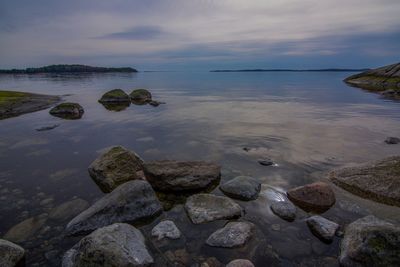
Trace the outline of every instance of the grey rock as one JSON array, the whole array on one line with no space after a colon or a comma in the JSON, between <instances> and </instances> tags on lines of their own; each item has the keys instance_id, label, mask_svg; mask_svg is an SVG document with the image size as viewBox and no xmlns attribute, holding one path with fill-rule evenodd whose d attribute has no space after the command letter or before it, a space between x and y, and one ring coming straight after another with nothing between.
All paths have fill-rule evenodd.
<instances>
[{"instance_id":1,"label":"grey rock","mask_svg":"<svg viewBox=\"0 0 400 267\"><path fill-rule=\"evenodd\" d=\"M4 239L14 242L21 242L25 241L31 237L36 233L43 227L47 220L47 215L45 214L41 214L41 215L34 217L29 218L21 222L14 226L9 230L8 230L4 236Z\"/></svg>"},{"instance_id":2,"label":"grey rock","mask_svg":"<svg viewBox=\"0 0 400 267\"><path fill-rule=\"evenodd\" d=\"M119 222L127 222L136 223L156 217L162 212L162 207L149 183L141 180L134 180L121 185L114 190L100 199L87 209L78 215L68 223L66 230L69 235L75 235L89 232L108 225Z\"/></svg>"},{"instance_id":3,"label":"grey rock","mask_svg":"<svg viewBox=\"0 0 400 267\"><path fill-rule=\"evenodd\" d=\"M77 103L73 103L65 102L66 103L62 103L51 109L49 113L54 116L65 119L80 119L84 113L84 108L83 110L82 106Z\"/></svg>"},{"instance_id":4,"label":"grey rock","mask_svg":"<svg viewBox=\"0 0 400 267\"><path fill-rule=\"evenodd\" d=\"M21 247L13 243L6 240L0 239L0 266L3 267L8 267L21 266L24 260L25 254L25 250Z\"/></svg>"},{"instance_id":5,"label":"grey rock","mask_svg":"<svg viewBox=\"0 0 400 267\"><path fill-rule=\"evenodd\" d=\"M143 160L135 153L128 150L121 146L116 146L111 148L98 157L89 167L88 170L90 175L103 192L110 192L120 185L128 181L137 179L141 179L139 172L141 172L143 168Z\"/></svg>"},{"instance_id":6,"label":"grey rock","mask_svg":"<svg viewBox=\"0 0 400 267\"><path fill-rule=\"evenodd\" d=\"M242 214L242 208L236 203L232 200L226 197L212 195L210 194L196 194L188 198L185 204L185 209L188 213L189 217L194 224L198 224L223 219L228 219L240 217Z\"/></svg>"},{"instance_id":7,"label":"grey rock","mask_svg":"<svg viewBox=\"0 0 400 267\"><path fill-rule=\"evenodd\" d=\"M158 241L164 238L173 239L178 239L181 237L181 233L173 221L168 220L164 220L166 221L163 221L158 224L152 229L151 234L153 237L157 237Z\"/></svg>"},{"instance_id":8,"label":"grey rock","mask_svg":"<svg viewBox=\"0 0 400 267\"><path fill-rule=\"evenodd\" d=\"M385 141L386 144L396 144L400 143L400 138L394 137L388 137Z\"/></svg>"},{"instance_id":9,"label":"grey rock","mask_svg":"<svg viewBox=\"0 0 400 267\"><path fill-rule=\"evenodd\" d=\"M77 267L90 266L94 267L99 266L137 267L150 266L154 261L146 247L145 240L141 232L131 225L123 223L116 223L111 225L98 229L82 239L82 240L65 253L62 262L62 267Z\"/></svg>"},{"instance_id":10,"label":"grey rock","mask_svg":"<svg viewBox=\"0 0 400 267\"><path fill-rule=\"evenodd\" d=\"M243 246L251 237L253 232L254 226L252 223L246 222L230 222L222 228L216 231L210 235L206 241L207 245L215 247L220 247L231 248Z\"/></svg>"},{"instance_id":11,"label":"grey rock","mask_svg":"<svg viewBox=\"0 0 400 267\"><path fill-rule=\"evenodd\" d=\"M258 162L260 165L266 166L270 166L274 165L274 163L271 159L267 158L261 158L263 159L259 159Z\"/></svg>"},{"instance_id":12,"label":"grey rock","mask_svg":"<svg viewBox=\"0 0 400 267\"><path fill-rule=\"evenodd\" d=\"M250 261L246 259L237 259L235 260L234 260L230 262L225 266L227 267L254 267L254 264Z\"/></svg>"},{"instance_id":13,"label":"grey rock","mask_svg":"<svg viewBox=\"0 0 400 267\"><path fill-rule=\"evenodd\" d=\"M338 224L318 215L317 215L307 218L306 220L307 224L309 227L312 233L316 235L317 237L326 242L330 242L332 241L339 226Z\"/></svg>"},{"instance_id":14,"label":"grey rock","mask_svg":"<svg viewBox=\"0 0 400 267\"><path fill-rule=\"evenodd\" d=\"M152 100L152 96L150 92L148 90L144 89L135 89L130 93L130 97L133 101L148 102Z\"/></svg>"},{"instance_id":15,"label":"grey rock","mask_svg":"<svg viewBox=\"0 0 400 267\"><path fill-rule=\"evenodd\" d=\"M272 212L281 218L288 221L294 221L296 216L296 208L291 202L287 201L273 201L275 202L272 202L270 209L271 207Z\"/></svg>"},{"instance_id":16,"label":"grey rock","mask_svg":"<svg viewBox=\"0 0 400 267\"><path fill-rule=\"evenodd\" d=\"M374 266L400 266L400 227L379 219L371 215L369 215L353 222L346 227L344 237L341 243L341 249L339 259L341 266L349 267Z\"/></svg>"},{"instance_id":17,"label":"grey rock","mask_svg":"<svg viewBox=\"0 0 400 267\"><path fill-rule=\"evenodd\" d=\"M393 156L377 161L363 164L353 167L344 168L332 171L329 175L329 177L335 184L352 193L360 196L366 198L386 204L400 206L400 181L399 177L400 169L400 156Z\"/></svg>"},{"instance_id":18,"label":"grey rock","mask_svg":"<svg viewBox=\"0 0 400 267\"><path fill-rule=\"evenodd\" d=\"M225 183L220 186L221 191L228 196L234 198L242 200L253 200L257 198L261 189L261 183L256 179L252 177L246 176L239 176Z\"/></svg>"},{"instance_id":19,"label":"grey rock","mask_svg":"<svg viewBox=\"0 0 400 267\"><path fill-rule=\"evenodd\" d=\"M199 190L204 189L219 181L221 167L214 163L199 161L193 161L183 162L177 161L166 160L162 161L145 162L144 166L144 173L148 181L156 190L178 192L176 191Z\"/></svg>"},{"instance_id":20,"label":"grey rock","mask_svg":"<svg viewBox=\"0 0 400 267\"><path fill-rule=\"evenodd\" d=\"M109 103L126 102L130 102L130 98L128 94L126 94L123 90L119 89L114 89L110 91L109 91L104 94L103 95L99 101L101 103Z\"/></svg>"},{"instance_id":21,"label":"grey rock","mask_svg":"<svg viewBox=\"0 0 400 267\"><path fill-rule=\"evenodd\" d=\"M49 218L53 220L62 221L69 219L70 219L89 207L89 203L83 199L77 198L63 203L51 210L49 214Z\"/></svg>"}]
</instances>

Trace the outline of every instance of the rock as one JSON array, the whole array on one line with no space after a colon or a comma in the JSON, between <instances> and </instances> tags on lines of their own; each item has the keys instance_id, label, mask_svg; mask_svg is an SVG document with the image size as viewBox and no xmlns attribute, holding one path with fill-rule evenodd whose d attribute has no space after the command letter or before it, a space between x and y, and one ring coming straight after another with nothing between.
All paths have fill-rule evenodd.
<instances>
[{"instance_id":1,"label":"rock","mask_svg":"<svg viewBox=\"0 0 400 267\"><path fill-rule=\"evenodd\" d=\"M14 226L4 235L4 239L14 242L20 243L21 242L25 241L31 237L35 234L43 227L47 220L47 215L45 214L41 214L41 215L34 217L29 218L21 222Z\"/></svg>"},{"instance_id":2,"label":"rock","mask_svg":"<svg viewBox=\"0 0 400 267\"><path fill-rule=\"evenodd\" d=\"M77 103L73 103L65 102L67 103L62 103L51 109L49 113L54 116L65 119L79 119L83 116L84 110L81 105Z\"/></svg>"},{"instance_id":3,"label":"rock","mask_svg":"<svg viewBox=\"0 0 400 267\"><path fill-rule=\"evenodd\" d=\"M216 231L210 235L206 241L207 245L215 247L220 247L231 248L243 246L251 237L253 232L254 226L252 223L246 222L230 222L222 228Z\"/></svg>"},{"instance_id":4,"label":"rock","mask_svg":"<svg viewBox=\"0 0 400 267\"><path fill-rule=\"evenodd\" d=\"M176 226L173 221L168 220L164 220L166 221L163 221L158 224L152 229L151 234L153 237L157 237L158 241L164 238L173 239L178 239L181 237L181 233L179 229Z\"/></svg>"},{"instance_id":5,"label":"rock","mask_svg":"<svg viewBox=\"0 0 400 267\"><path fill-rule=\"evenodd\" d=\"M131 180L140 179L138 172L142 171L143 165L143 160L136 154L128 150L121 146L115 146L110 149L101 155L89 166L88 170L90 175L103 192L107 193L112 191L118 186L126 182Z\"/></svg>"},{"instance_id":6,"label":"rock","mask_svg":"<svg viewBox=\"0 0 400 267\"><path fill-rule=\"evenodd\" d=\"M36 129L36 131L46 131L54 129L60 126L58 125L60 124L53 124L55 125L45 126L41 127Z\"/></svg>"},{"instance_id":7,"label":"rock","mask_svg":"<svg viewBox=\"0 0 400 267\"><path fill-rule=\"evenodd\" d=\"M379 219L371 215L369 215L353 222L346 227L344 237L341 243L341 248L339 260L341 266L349 267L374 266L400 266L400 227Z\"/></svg>"},{"instance_id":8,"label":"rock","mask_svg":"<svg viewBox=\"0 0 400 267\"><path fill-rule=\"evenodd\" d=\"M136 89L132 91L130 95L131 100L141 102L148 102L152 100L152 96L150 92L148 90L144 89Z\"/></svg>"},{"instance_id":9,"label":"rock","mask_svg":"<svg viewBox=\"0 0 400 267\"><path fill-rule=\"evenodd\" d=\"M246 259L237 259L235 260L234 260L230 262L225 266L227 267L254 267L254 264L250 261Z\"/></svg>"},{"instance_id":10,"label":"rock","mask_svg":"<svg viewBox=\"0 0 400 267\"><path fill-rule=\"evenodd\" d=\"M379 161L371 162L353 167L344 168L332 171L329 176L333 183L354 194L366 198L386 204L400 206L400 181L399 177L400 171L400 155L383 159Z\"/></svg>"},{"instance_id":11,"label":"rock","mask_svg":"<svg viewBox=\"0 0 400 267\"><path fill-rule=\"evenodd\" d=\"M145 162L144 166L144 173L148 181L156 190L177 192L181 191L206 189L213 184L219 181L221 167L214 163L198 161L191 161L183 162L177 161L166 160L162 161Z\"/></svg>"},{"instance_id":12,"label":"rock","mask_svg":"<svg viewBox=\"0 0 400 267\"><path fill-rule=\"evenodd\" d=\"M153 100L149 102L149 105L156 107L162 104L165 104L165 102L158 101L154 100Z\"/></svg>"},{"instance_id":13,"label":"rock","mask_svg":"<svg viewBox=\"0 0 400 267\"><path fill-rule=\"evenodd\" d=\"M232 200L226 197L217 196L209 194L196 194L188 198L185 204L185 208L191 220L194 224L198 224L217 220L226 219L236 218L242 216L242 208L236 203Z\"/></svg>"},{"instance_id":14,"label":"rock","mask_svg":"<svg viewBox=\"0 0 400 267\"><path fill-rule=\"evenodd\" d=\"M321 212L328 210L332 206L333 206L336 200L334 193L330 186L328 184L321 182L318 182L310 184L291 189L287 193L288 198L298 206L306 211L310 211Z\"/></svg>"},{"instance_id":15,"label":"rock","mask_svg":"<svg viewBox=\"0 0 400 267\"><path fill-rule=\"evenodd\" d=\"M128 102L128 103L130 102L130 98L128 94L126 94L123 90L119 89L114 89L110 91L109 91L104 94L103 95L99 101L101 103L109 103Z\"/></svg>"},{"instance_id":16,"label":"rock","mask_svg":"<svg viewBox=\"0 0 400 267\"><path fill-rule=\"evenodd\" d=\"M386 144L396 144L400 143L400 138L394 137L388 137L385 141Z\"/></svg>"},{"instance_id":17,"label":"rock","mask_svg":"<svg viewBox=\"0 0 400 267\"><path fill-rule=\"evenodd\" d=\"M68 223L66 230L69 235L75 235L89 232L99 228L105 226L118 222L124 222L137 223L158 216L162 211L162 207L149 183L141 180L134 180L121 185L114 190L100 199L87 209L78 215Z\"/></svg>"},{"instance_id":18,"label":"rock","mask_svg":"<svg viewBox=\"0 0 400 267\"><path fill-rule=\"evenodd\" d=\"M51 210L49 217L50 219L60 221L64 221L68 219L70 219L89 207L89 203L86 201L82 199L78 198L65 202Z\"/></svg>"},{"instance_id":19,"label":"rock","mask_svg":"<svg viewBox=\"0 0 400 267\"><path fill-rule=\"evenodd\" d=\"M281 218L288 221L294 221L296 216L296 208L291 202L287 201L273 201L275 202L272 202L270 209L271 207L272 212Z\"/></svg>"},{"instance_id":20,"label":"rock","mask_svg":"<svg viewBox=\"0 0 400 267\"><path fill-rule=\"evenodd\" d=\"M274 165L274 163L271 159L267 158L261 158L263 159L259 159L258 162L260 164L264 166L270 166Z\"/></svg>"},{"instance_id":21,"label":"rock","mask_svg":"<svg viewBox=\"0 0 400 267\"><path fill-rule=\"evenodd\" d=\"M170 250L165 253L166 258L171 262L173 263L172 267L173 266L183 267L190 266L189 263L191 259L190 255L188 253L185 249L177 249L179 250L172 251Z\"/></svg>"},{"instance_id":22,"label":"rock","mask_svg":"<svg viewBox=\"0 0 400 267\"><path fill-rule=\"evenodd\" d=\"M306 220L307 224L314 235L315 235L322 240L326 242L330 242L332 241L339 226L338 224L329 220L318 215L317 215L307 218Z\"/></svg>"},{"instance_id":23,"label":"rock","mask_svg":"<svg viewBox=\"0 0 400 267\"><path fill-rule=\"evenodd\" d=\"M220 190L229 197L238 199L243 200L253 200L257 198L261 189L261 183L257 179L247 176L239 176L225 183L220 186Z\"/></svg>"},{"instance_id":24,"label":"rock","mask_svg":"<svg viewBox=\"0 0 400 267\"><path fill-rule=\"evenodd\" d=\"M4 91L0 91L0 120L21 115L24 114L41 110L49 108L52 105L60 101L60 97L47 95L27 93L28 92Z\"/></svg>"},{"instance_id":25,"label":"rock","mask_svg":"<svg viewBox=\"0 0 400 267\"><path fill-rule=\"evenodd\" d=\"M77 267L90 266L94 267L99 266L135 267L150 266L154 261L145 244L145 240L141 232L131 225L123 223L116 223L111 225L98 229L82 239L82 240L65 253L62 262L62 267Z\"/></svg>"},{"instance_id":26,"label":"rock","mask_svg":"<svg viewBox=\"0 0 400 267\"><path fill-rule=\"evenodd\" d=\"M0 266L2 267L6 267L23 266L24 259L25 255L25 250L21 247L13 243L6 240L0 239Z\"/></svg>"}]
</instances>

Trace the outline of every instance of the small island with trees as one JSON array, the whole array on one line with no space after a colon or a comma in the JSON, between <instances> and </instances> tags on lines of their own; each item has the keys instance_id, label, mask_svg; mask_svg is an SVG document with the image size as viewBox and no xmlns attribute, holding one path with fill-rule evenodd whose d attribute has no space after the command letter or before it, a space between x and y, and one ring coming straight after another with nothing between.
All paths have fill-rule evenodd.
<instances>
[{"instance_id":1,"label":"small island with trees","mask_svg":"<svg viewBox=\"0 0 400 267\"><path fill-rule=\"evenodd\" d=\"M0 74L30 74L53 73L106 73L117 72L132 73L139 72L135 69L130 67L96 67L84 65L74 64L69 65L65 64L60 64L58 65L50 65L36 68L16 69L0 69Z\"/></svg>"}]
</instances>

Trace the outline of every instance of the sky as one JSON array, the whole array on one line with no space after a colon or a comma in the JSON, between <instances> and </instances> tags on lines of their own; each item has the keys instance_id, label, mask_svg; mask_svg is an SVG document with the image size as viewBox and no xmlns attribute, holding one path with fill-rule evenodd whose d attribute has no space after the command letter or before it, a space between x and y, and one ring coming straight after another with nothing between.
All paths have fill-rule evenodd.
<instances>
[{"instance_id":1,"label":"sky","mask_svg":"<svg viewBox=\"0 0 400 267\"><path fill-rule=\"evenodd\" d=\"M197 70L263 68L369 68L400 62L400 0L394 0L140 0L62 0L0 0L0 68L16 68L35 67L52 64L84 64L96 66L130 66L142 70Z\"/></svg>"}]
</instances>

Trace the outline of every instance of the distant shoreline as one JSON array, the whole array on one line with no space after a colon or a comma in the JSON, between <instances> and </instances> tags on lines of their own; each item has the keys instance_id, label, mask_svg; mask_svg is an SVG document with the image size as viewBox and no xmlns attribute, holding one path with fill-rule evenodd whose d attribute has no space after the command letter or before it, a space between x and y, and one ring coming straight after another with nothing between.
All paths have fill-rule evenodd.
<instances>
[{"instance_id":1,"label":"distant shoreline","mask_svg":"<svg viewBox=\"0 0 400 267\"><path fill-rule=\"evenodd\" d=\"M330 69L303 69L305 70L297 69L249 69L231 70L212 70L209 72L359 72L368 70L370 69L345 69L334 68Z\"/></svg>"},{"instance_id":2,"label":"distant shoreline","mask_svg":"<svg viewBox=\"0 0 400 267\"><path fill-rule=\"evenodd\" d=\"M36 68L16 69L0 69L0 74L33 74L56 73L108 73L115 72L134 73L139 72L135 69L130 67L116 67L118 68L110 67L96 67L84 65L74 64L72 65L52 65L41 67Z\"/></svg>"}]
</instances>

